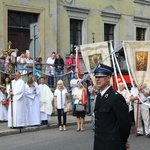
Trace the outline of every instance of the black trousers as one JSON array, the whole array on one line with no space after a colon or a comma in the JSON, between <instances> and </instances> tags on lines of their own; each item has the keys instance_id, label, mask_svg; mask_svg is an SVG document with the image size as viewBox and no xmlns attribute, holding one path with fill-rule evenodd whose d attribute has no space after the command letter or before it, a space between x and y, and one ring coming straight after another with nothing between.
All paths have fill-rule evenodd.
<instances>
[{"instance_id":1,"label":"black trousers","mask_svg":"<svg viewBox=\"0 0 150 150\"><path fill-rule=\"evenodd\" d=\"M59 126L64 125L66 125L66 114L63 109L57 109L58 120L58 124ZM61 116L63 116L63 123L62 125L62 121Z\"/></svg>"}]
</instances>

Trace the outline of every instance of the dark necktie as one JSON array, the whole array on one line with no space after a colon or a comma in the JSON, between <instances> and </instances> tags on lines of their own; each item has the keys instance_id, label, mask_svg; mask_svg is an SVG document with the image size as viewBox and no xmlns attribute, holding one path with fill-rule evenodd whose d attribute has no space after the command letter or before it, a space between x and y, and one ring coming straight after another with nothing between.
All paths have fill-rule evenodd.
<instances>
[{"instance_id":1,"label":"dark necktie","mask_svg":"<svg viewBox=\"0 0 150 150\"><path fill-rule=\"evenodd\" d=\"M101 93L97 93L99 94L97 95L96 100L95 107L99 105L101 96Z\"/></svg>"}]
</instances>

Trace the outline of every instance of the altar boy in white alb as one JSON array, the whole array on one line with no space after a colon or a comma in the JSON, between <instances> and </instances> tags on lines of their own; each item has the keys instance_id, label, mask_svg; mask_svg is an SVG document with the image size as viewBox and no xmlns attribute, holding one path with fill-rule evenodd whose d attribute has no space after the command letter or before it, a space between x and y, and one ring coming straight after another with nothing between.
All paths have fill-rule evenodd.
<instances>
[{"instance_id":1,"label":"altar boy in white alb","mask_svg":"<svg viewBox=\"0 0 150 150\"><path fill-rule=\"evenodd\" d=\"M52 104L53 98L53 94L51 90L45 83L45 77L40 77L39 82L40 80L39 89L40 91L39 96L40 112L41 120L41 122L42 120L41 125L45 125L49 126L50 124L49 125L48 120L51 120L51 116L53 108Z\"/></svg>"},{"instance_id":2,"label":"altar boy in white alb","mask_svg":"<svg viewBox=\"0 0 150 150\"><path fill-rule=\"evenodd\" d=\"M6 100L5 99L3 92L5 89L6 88L0 85L0 121L7 121L8 119L8 114L7 105L3 105L2 102Z\"/></svg>"},{"instance_id":3,"label":"altar boy in white alb","mask_svg":"<svg viewBox=\"0 0 150 150\"><path fill-rule=\"evenodd\" d=\"M27 106L27 125L30 126L40 125L40 115L39 102L38 98L39 92L39 88L37 83L33 81L35 80L34 75L30 74L28 77L28 80L26 84L25 85L25 94Z\"/></svg>"},{"instance_id":4,"label":"altar boy in white alb","mask_svg":"<svg viewBox=\"0 0 150 150\"><path fill-rule=\"evenodd\" d=\"M12 80L12 89L10 89L10 93L8 94L12 95L13 103L11 102L9 103L8 114L8 127L22 127L26 126L26 105L24 91L25 93L25 85L23 80L21 78L20 80L21 74L18 72L17 71L14 75L14 80ZM11 105L13 105L13 118L12 116ZM12 122L13 119L13 124Z\"/></svg>"}]
</instances>

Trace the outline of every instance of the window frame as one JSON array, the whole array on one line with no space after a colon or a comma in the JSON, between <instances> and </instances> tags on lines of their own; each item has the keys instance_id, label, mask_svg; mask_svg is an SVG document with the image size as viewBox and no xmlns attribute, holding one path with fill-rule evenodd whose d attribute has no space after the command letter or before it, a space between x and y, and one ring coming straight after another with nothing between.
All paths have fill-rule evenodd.
<instances>
[{"instance_id":1,"label":"window frame","mask_svg":"<svg viewBox=\"0 0 150 150\"><path fill-rule=\"evenodd\" d=\"M136 27L136 41L145 41L145 38L146 28ZM143 35L144 39L141 39L142 34L145 34ZM139 37L140 37L140 38L139 39Z\"/></svg>"},{"instance_id":2,"label":"window frame","mask_svg":"<svg viewBox=\"0 0 150 150\"><path fill-rule=\"evenodd\" d=\"M114 28L115 28L115 24L108 24L108 23L104 23L104 41L113 40L114 41ZM113 31L112 31L112 33L110 33L110 26L112 28ZM112 36L113 37L113 39L109 39L109 36ZM107 36L108 38L105 39L105 36ZM105 31L108 31L108 32L105 32ZM108 29L109 29L109 32ZM108 28L106 29L106 28Z\"/></svg>"},{"instance_id":3,"label":"window frame","mask_svg":"<svg viewBox=\"0 0 150 150\"><path fill-rule=\"evenodd\" d=\"M136 40L137 39L136 34L136 29L138 28L142 28L147 29L145 31L145 35L144 39L147 40L149 40L149 33L148 35L149 31L149 27L150 29L149 25L150 19L148 18L143 18L135 16L134 15L133 19L135 27L134 28L134 40Z\"/></svg>"},{"instance_id":4,"label":"window frame","mask_svg":"<svg viewBox=\"0 0 150 150\"><path fill-rule=\"evenodd\" d=\"M119 23L121 16L122 15L118 13L113 6L108 6L110 7L106 7L100 14L102 17L103 24L102 33L102 40L104 40L104 24L113 24L114 26L114 37L113 46L116 47L118 47L116 46L120 43L119 34Z\"/></svg>"},{"instance_id":5,"label":"window frame","mask_svg":"<svg viewBox=\"0 0 150 150\"><path fill-rule=\"evenodd\" d=\"M68 16L68 32L67 30L68 34L67 32L68 36L68 44L67 42L68 47L68 51L69 55L71 53L70 48L70 19L82 20L82 37L81 41L82 39L82 44L86 44L87 42L87 28L88 20L88 16L90 9L80 8L75 7L65 6Z\"/></svg>"},{"instance_id":6,"label":"window frame","mask_svg":"<svg viewBox=\"0 0 150 150\"><path fill-rule=\"evenodd\" d=\"M74 19L70 19L70 53L75 53L75 49L74 51L75 47L75 45L81 45L82 43L82 28L83 20ZM78 32L77 34L78 31L80 32L80 42L79 43L81 44L76 44L74 43L78 43L78 39L77 38L78 34L77 36ZM73 33L73 43L72 43L71 42L71 30ZM71 27L71 20L73 24L73 27ZM79 29L78 29L77 25L79 22L79 27L80 25ZM72 44L72 48L71 50L71 44ZM79 53L81 53L80 50Z\"/></svg>"}]
</instances>

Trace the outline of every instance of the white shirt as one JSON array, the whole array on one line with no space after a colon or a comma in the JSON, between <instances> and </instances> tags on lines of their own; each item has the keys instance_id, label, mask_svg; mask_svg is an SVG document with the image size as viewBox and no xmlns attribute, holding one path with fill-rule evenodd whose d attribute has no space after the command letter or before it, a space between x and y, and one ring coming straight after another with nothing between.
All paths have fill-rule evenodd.
<instances>
[{"instance_id":1,"label":"white shirt","mask_svg":"<svg viewBox=\"0 0 150 150\"><path fill-rule=\"evenodd\" d=\"M26 63L33 63L33 60L31 59L26 59Z\"/></svg>"},{"instance_id":2,"label":"white shirt","mask_svg":"<svg viewBox=\"0 0 150 150\"><path fill-rule=\"evenodd\" d=\"M102 91L100 91L102 97L104 95L106 91L111 87L109 85L107 88Z\"/></svg>"},{"instance_id":3,"label":"white shirt","mask_svg":"<svg viewBox=\"0 0 150 150\"><path fill-rule=\"evenodd\" d=\"M26 58L21 58L19 57L21 56L17 57L17 62L20 63L26 63ZM19 62L19 60L20 60L20 61Z\"/></svg>"},{"instance_id":4,"label":"white shirt","mask_svg":"<svg viewBox=\"0 0 150 150\"><path fill-rule=\"evenodd\" d=\"M49 57L46 62L48 64L49 64L53 65L55 61L55 59L53 59L50 57ZM52 66L48 66L47 70L48 69L50 73L50 74L54 75L54 67Z\"/></svg>"},{"instance_id":5,"label":"white shirt","mask_svg":"<svg viewBox=\"0 0 150 150\"><path fill-rule=\"evenodd\" d=\"M24 70L26 65L25 66L26 62L26 58L21 58L19 57L21 56L17 57L17 72L18 70L21 74L25 74L26 72L26 70Z\"/></svg>"},{"instance_id":6,"label":"white shirt","mask_svg":"<svg viewBox=\"0 0 150 150\"><path fill-rule=\"evenodd\" d=\"M56 89L54 93L54 95L56 98L57 109L63 109L66 101L66 97L67 91L68 90L64 89L62 91L58 89Z\"/></svg>"},{"instance_id":7,"label":"white shirt","mask_svg":"<svg viewBox=\"0 0 150 150\"><path fill-rule=\"evenodd\" d=\"M138 94L139 93L139 95L141 101L145 101L147 98L147 96L146 98L142 92L140 92L140 94L138 91L138 88L136 87L132 87L131 90L131 96L138 96ZM143 87L142 90L146 92L149 92L147 88L145 87Z\"/></svg>"}]
</instances>

